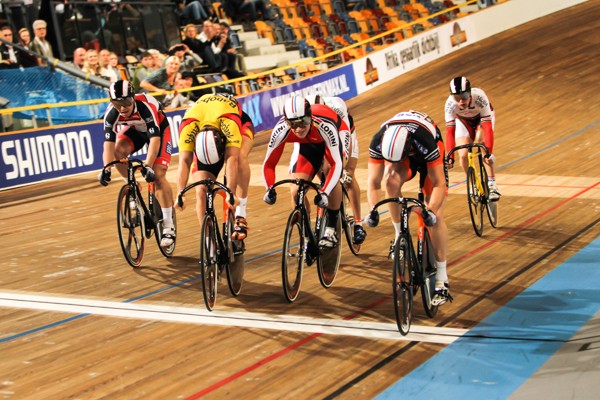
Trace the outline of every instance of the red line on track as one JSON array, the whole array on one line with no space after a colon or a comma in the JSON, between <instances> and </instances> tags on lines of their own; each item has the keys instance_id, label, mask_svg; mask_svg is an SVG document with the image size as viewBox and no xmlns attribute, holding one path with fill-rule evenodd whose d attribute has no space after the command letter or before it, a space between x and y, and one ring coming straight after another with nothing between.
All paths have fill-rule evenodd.
<instances>
[{"instance_id":1,"label":"red line on track","mask_svg":"<svg viewBox=\"0 0 600 400\"><path fill-rule=\"evenodd\" d=\"M306 344L323 335L323 333L314 333L279 351L247 367L196 393L186 398L186 400L194 400L212 392L217 389L282 356L301 346ZM478 253L496 243L510 236L515 234L526 226L529 225L576 198L588 191L596 188L600 185L600 181L593 185L564 200L535 216L525 221L509 231L498 237L459 257L447 263L450 265L455 264L468 258ZM392 295L387 295L375 301L362 309L343 318L345 320L351 320L360 315L364 312L387 300Z\"/></svg>"}]
</instances>

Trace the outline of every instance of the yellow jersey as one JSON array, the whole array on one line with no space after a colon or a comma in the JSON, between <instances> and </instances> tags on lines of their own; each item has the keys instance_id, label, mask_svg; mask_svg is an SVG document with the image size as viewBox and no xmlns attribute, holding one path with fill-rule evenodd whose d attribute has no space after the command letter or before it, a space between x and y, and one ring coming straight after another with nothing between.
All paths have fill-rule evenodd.
<instances>
[{"instance_id":1,"label":"yellow jersey","mask_svg":"<svg viewBox=\"0 0 600 400\"><path fill-rule=\"evenodd\" d=\"M179 132L179 151L187 151L194 152L196 135L206 126L210 126L218 129L226 136L226 147L235 147L240 148L242 140L241 133L241 108L238 102L227 97L215 94L206 94L199 98L194 105L189 108L184 115Z\"/></svg>"}]
</instances>

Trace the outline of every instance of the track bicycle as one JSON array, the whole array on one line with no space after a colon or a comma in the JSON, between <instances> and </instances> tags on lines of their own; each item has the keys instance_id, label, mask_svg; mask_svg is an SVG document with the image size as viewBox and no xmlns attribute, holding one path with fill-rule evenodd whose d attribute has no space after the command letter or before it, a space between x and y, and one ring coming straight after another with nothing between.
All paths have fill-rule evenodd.
<instances>
[{"instance_id":1,"label":"track bicycle","mask_svg":"<svg viewBox=\"0 0 600 400\"><path fill-rule=\"evenodd\" d=\"M154 233L160 251L167 259L173 255L176 243L176 237L171 245L165 248L160 246L164 226L161 206L155 195L155 182L148 182L148 201L146 205L139 184L134 175L138 170L145 176L145 166L141 160L125 158L108 163L102 169L106 171L116 164L127 164L127 183L121 187L118 195L117 208L117 219L118 231L121 247L126 260L133 267L140 267L143 258L145 246L145 238L151 238ZM173 208L173 222L176 229L175 211Z\"/></svg>"},{"instance_id":2,"label":"track bicycle","mask_svg":"<svg viewBox=\"0 0 600 400\"><path fill-rule=\"evenodd\" d=\"M448 163L451 155L456 151L462 149L468 149L467 189L467 195L471 221L476 234L481 237L483 233L483 213L485 208L489 220L492 227L496 229L498 218L498 202L489 200L488 176L483 161L484 158L488 158L490 154L486 146L478 143L461 145L453 148L446 156L446 163Z\"/></svg>"},{"instance_id":3,"label":"track bicycle","mask_svg":"<svg viewBox=\"0 0 600 400\"><path fill-rule=\"evenodd\" d=\"M212 311L216 303L218 283L224 269L226 273L228 286L232 295L236 296L240 294L243 282L245 245L243 240L232 240L231 236L234 230L234 211L233 207L234 199L232 192L225 185L210 179L206 179L190 184L179 193L177 200L179 206L183 207L183 195L189 190L202 184L207 187L206 198L206 211L201 225L200 246L200 261L204 302L208 310ZM214 206L215 195L222 195L223 201L222 227L220 230Z\"/></svg>"},{"instance_id":4,"label":"track bicycle","mask_svg":"<svg viewBox=\"0 0 600 400\"><path fill-rule=\"evenodd\" d=\"M361 248L361 244L354 244L354 232L355 220L352 214L352 209L348 192L344 184L340 183L342 187L342 192L343 198L340 209L340 214L342 226L347 242L352 254L357 255L359 254Z\"/></svg>"},{"instance_id":5,"label":"track bicycle","mask_svg":"<svg viewBox=\"0 0 600 400\"><path fill-rule=\"evenodd\" d=\"M394 302L395 318L401 335L407 335L410 329L413 313L413 296L417 294L420 287L425 314L432 319L437 314L438 306L432 305L432 299L434 295L437 271L435 253L428 228L424 223L422 214L428 210L421 199L398 197L381 200L371 209L371 214L377 213L377 208L388 203L396 203L401 206L400 233L395 239L392 250L393 274L392 287ZM417 217L416 233L417 231L416 248L412 240L411 229L409 225L409 217L414 213ZM420 192L419 197L423 197Z\"/></svg>"},{"instance_id":6,"label":"track bicycle","mask_svg":"<svg viewBox=\"0 0 600 400\"><path fill-rule=\"evenodd\" d=\"M310 267L316 260L319 279L323 287L328 288L332 285L338 272L341 256L341 243L330 249L319 249L319 238L323 236L326 226L327 210L318 207L315 227L313 231L305 202L307 191L311 188L318 192L318 186L313 182L302 179L284 179L274 184L268 189L274 191L276 187L285 184L294 184L298 186L295 208L290 212L286 226L282 251L282 283L285 297L290 302L295 301L300 292L304 264ZM341 234L342 222L339 218L336 227L336 233L339 239Z\"/></svg>"}]
</instances>

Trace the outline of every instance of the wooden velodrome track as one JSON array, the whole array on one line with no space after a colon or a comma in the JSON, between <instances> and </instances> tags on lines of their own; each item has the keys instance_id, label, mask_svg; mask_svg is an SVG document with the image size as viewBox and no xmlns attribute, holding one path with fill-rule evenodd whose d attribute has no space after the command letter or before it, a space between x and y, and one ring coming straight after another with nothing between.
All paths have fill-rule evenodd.
<instances>
[{"instance_id":1,"label":"wooden velodrome track","mask_svg":"<svg viewBox=\"0 0 600 400\"><path fill-rule=\"evenodd\" d=\"M251 156L253 175L249 209L250 235L247 240L245 284L241 296L232 298L223 279L216 309L211 315L204 307L198 268L198 225L192 208L178 214L178 243L175 257L168 260L160 256L154 240L148 242L143 268L132 270L123 259L115 227L115 205L119 182L101 188L94 173L2 192L0 210L3 248L0 269L0 393L4 399L109 399L224 398L371 398L421 364L463 332L469 329L599 235L600 199L600 107L597 24L600 2L591 1L502 33L421 68L348 102L356 122L362 152L357 177L365 189L368 143L379 124L399 110L414 109L427 112L444 128L442 111L450 78L464 74L488 93L497 111L496 139L497 177L501 193L499 229L492 230L487 223L483 238L476 237L470 225L462 173L453 169L446 213L450 232L449 271L455 301L442 307L433 321L424 315L419 297L415 302L415 325L407 338L402 338L395 327L391 294L391 263L385 258L393 231L386 212L378 229L370 229L360 257L354 257L344 248L341 269L332 289L321 288L314 267L306 268L301 294L293 305L284 301L280 281L280 249L285 221L290 205L286 190L279 190L279 202L270 208L261 201L264 193L260 171L268 133L260 133ZM178 161L175 157L169 177L173 183ZM278 177L284 178L284 160ZM366 193L361 194L365 211Z\"/></svg>"}]
</instances>

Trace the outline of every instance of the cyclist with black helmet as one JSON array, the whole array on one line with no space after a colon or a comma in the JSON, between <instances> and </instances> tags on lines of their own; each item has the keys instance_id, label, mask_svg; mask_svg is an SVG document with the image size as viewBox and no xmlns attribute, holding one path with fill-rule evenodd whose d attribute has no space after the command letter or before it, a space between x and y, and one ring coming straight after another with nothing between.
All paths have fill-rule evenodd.
<instances>
[{"instance_id":1,"label":"cyclist with black helmet","mask_svg":"<svg viewBox=\"0 0 600 400\"><path fill-rule=\"evenodd\" d=\"M167 118L161 109L160 103L152 96L145 94L135 94L133 87L128 80L120 80L111 84L109 91L110 103L104 115L104 141L103 160L105 165L116 159L123 159L143 148L147 143L148 147L145 162L146 167L145 176L147 181L155 181L157 198L162 206L163 222L164 227L160 247L168 247L173 243L176 234L172 216L173 198L171 187L166 178L166 172L170 164L172 147L170 127ZM111 170L100 171L99 180L102 185L106 186L110 180ZM125 165L117 163L117 169L122 177L126 179L127 173Z\"/></svg>"},{"instance_id":2,"label":"cyclist with black helmet","mask_svg":"<svg viewBox=\"0 0 600 400\"><path fill-rule=\"evenodd\" d=\"M325 179L322 190L316 198L316 204L320 207L329 209L325 232L318 245L324 248L332 248L338 245L338 239L335 230L342 198L341 187L337 184L342 174L344 145L341 138L348 134L348 128L346 124L338 114L330 108L321 104L311 105L304 97L292 96L285 101L283 115L273 129L267 150L263 167L263 176L267 189L264 200L268 204L274 204L276 200L276 192L268 189L276 182L275 168L283 153L286 143L293 143L298 142L302 144L292 156L293 161L290 166L290 172L294 178L312 180L321 167L325 159L329 162L330 169ZM297 186L292 186L292 200L296 197Z\"/></svg>"},{"instance_id":3,"label":"cyclist with black helmet","mask_svg":"<svg viewBox=\"0 0 600 400\"><path fill-rule=\"evenodd\" d=\"M489 200L498 202L500 195L496 183L494 171L495 157L493 153L494 138L495 113L492 105L484 91L479 88L472 88L470 82L467 78L460 76L452 79L450 83L450 95L445 103L446 137L446 144L449 151L457 145L479 143L483 142L489 151L491 157L483 159L488 176ZM467 149L458 150L461 165L466 175L468 167ZM450 158L448 168L452 168L454 163L453 154Z\"/></svg>"},{"instance_id":4,"label":"cyclist with black helmet","mask_svg":"<svg viewBox=\"0 0 600 400\"><path fill-rule=\"evenodd\" d=\"M426 224L430 227L431 238L436 252L437 269L435 295L432 300L433 305L441 305L450 299L448 278L446 268L446 257L448 242L448 234L444 216L444 211L448 189L447 172L444 162L445 149L440 131L430 117L423 113L411 110L406 112L400 112L382 124L380 129L372 138L369 149L369 169L368 200L371 207L378 203L382 178L386 177L386 192L388 197L402 196L401 190L404 183L412 179L419 173L420 177L420 184L429 213L423 216ZM395 203L389 203L391 219L397 236L400 232L400 206ZM365 220L369 226L377 226L379 221L378 214L373 220L370 213Z\"/></svg>"},{"instance_id":5,"label":"cyclist with black helmet","mask_svg":"<svg viewBox=\"0 0 600 400\"><path fill-rule=\"evenodd\" d=\"M235 195L238 184L240 160L240 151L243 142L242 133L242 112L241 107L237 100L232 96L224 94L205 94L192 106L185 113L179 130L179 166L177 176L177 190L181 191L186 187L191 171L194 182L206 179L211 179L215 180L224 166L227 186ZM200 224L205 213L206 186L201 185L196 187L196 210ZM236 223L233 238L240 241L246 237L247 228L244 217L242 227L240 219L236 217ZM236 202L239 202L236 195Z\"/></svg>"},{"instance_id":6,"label":"cyclist with black helmet","mask_svg":"<svg viewBox=\"0 0 600 400\"><path fill-rule=\"evenodd\" d=\"M353 236L353 242L356 244L362 244L366 238L367 234L362 225L360 197L360 186L357 179L354 179L355 170L358 162L358 141L353 119L349 112L346 104L342 98L338 97L322 96L317 94L306 96L310 104L322 104L326 105L336 112L344 121L347 125L350 131L350 136L344 140L346 149L346 163L340 180L348 188L350 202L355 220Z\"/></svg>"}]
</instances>

